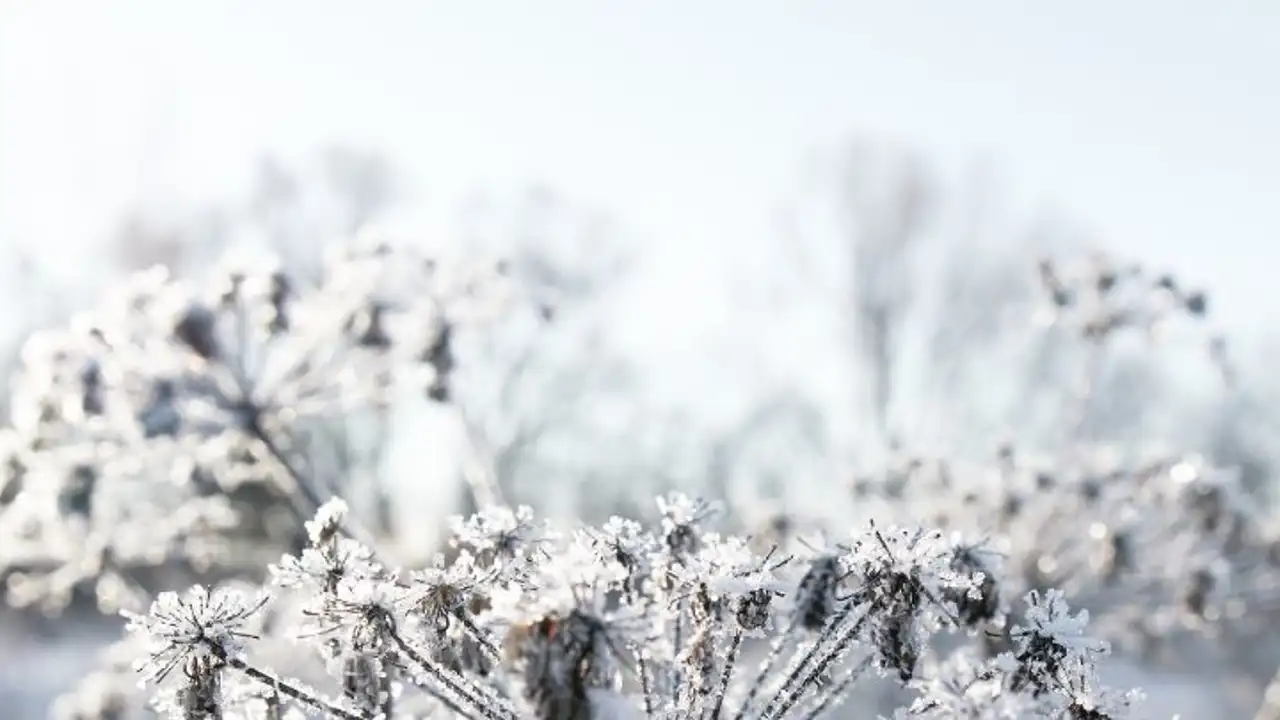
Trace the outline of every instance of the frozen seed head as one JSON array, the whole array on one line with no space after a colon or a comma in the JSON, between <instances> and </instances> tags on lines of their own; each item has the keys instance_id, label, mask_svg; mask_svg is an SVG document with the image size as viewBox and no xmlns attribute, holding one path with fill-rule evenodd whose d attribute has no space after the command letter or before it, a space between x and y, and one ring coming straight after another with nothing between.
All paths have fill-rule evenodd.
<instances>
[{"instance_id":1,"label":"frozen seed head","mask_svg":"<svg viewBox=\"0 0 1280 720\"><path fill-rule=\"evenodd\" d=\"M652 574L652 561L658 547L657 539L637 522L614 516L600 528L589 532L591 546L597 554L601 562L618 564L625 572L625 589L631 592L639 591L646 578Z\"/></svg>"},{"instance_id":2,"label":"frozen seed head","mask_svg":"<svg viewBox=\"0 0 1280 720\"><path fill-rule=\"evenodd\" d=\"M1034 696L1066 690L1064 679L1088 670L1096 658L1109 652L1109 645L1102 641L1087 637L1084 633L1088 620L1088 612L1084 610L1071 616L1063 593L1057 589L1042 593L1033 590L1026 597L1028 607L1025 614L1025 625L1014 629L1014 659L1017 666L1012 677L1012 688L1018 692L1029 688Z\"/></svg>"},{"instance_id":3,"label":"frozen seed head","mask_svg":"<svg viewBox=\"0 0 1280 720\"><path fill-rule=\"evenodd\" d=\"M377 580L370 578L347 577L338 583L335 594L325 603L324 611L314 616L314 622L321 633L343 632L357 650L371 650L381 647L397 630L399 614L413 602L414 598L408 590L399 586L392 580Z\"/></svg>"},{"instance_id":4,"label":"frozen seed head","mask_svg":"<svg viewBox=\"0 0 1280 720\"><path fill-rule=\"evenodd\" d=\"M161 681L177 666L193 662L203 664L218 664L243 651L243 641L256 636L246 631L248 623L270 598L264 594L252 599L238 591L222 588L211 591L202 586L195 586L182 595L172 592L160 593L147 614L122 613L128 620L127 631L143 638L148 646L148 657L135 665L150 680Z\"/></svg>"},{"instance_id":5,"label":"frozen seed head","mask_svg":"<svg viewBox=\"0 0 1280 720\"><path fill-rule=\"evenodd\" d=\"M465 519L459 516L450 518L454 546L471 550L484 564L503 564L522 559L529 546L537 541L538 529L532 508L525 506L514 508L502 506L494 506L485 508Z\"/></svg>"},{"instance_id":6,"label":"frozen seed head","mask_svg":"<svg viewBox=\"0 0 1280 720\"><path fill-rule=\"evenodd\" d=\"M1033 591L1025 597L1029 607L1025 614L1026 628L1028 632L1020 644L1025 647L1029 637L1036 635L1052 639L1056 643L1081 652L1104 653L1108 651L1108 645L1104 642L1087 637L1084 633L1089 621L1089 612L1083 609L1074 615L1071 614L1063 592L1056 589L1052 589L1043 594Z\"/></svg>"},{"instance_id":7,"label":"frozen seed head","mask_svg":"<svg viewBox=\"0 0 1280 720\"><path fill-rule=\"evenodd\" d=\"M485 588L495 575L481 571L476 565L474 557L466 551L460 551L457 557L447 564L442 556L437 555L430 567L410 572L410 592L416 617L429 621L436 631L442 633L448 630L452 623Z\"/></svg>"},{"instance_id":8,"label":"frozen seed head","mask_svg":"<svg viewBox=\"0 0 1280 720\"><path fill-rule=\"evenodd\" d=\"M847 574L839 556L827 554L814 559L800 581L794 595L794 621L802 628L809 631L817 631L822 629L835 609L838 602L839 588L841 581Z\"/></svg>"},{"instance_id":9,"label":"frozen seed head","mask_svg":"<svg viewBox=\"0 0 1280 720\"><path fill-rule=\"evenodd\" d=\"M305 548L298 557L287 555L283 556L280 563L269 566L272 582L279 587L317 592L333 593L337 584L345 577L372 577L378 574L378 568L374 562L371 550L352 540L339 538L321 549Z\"/></svg>"},{"instance_id":10,"label":"frozen seed head","mask_svg":"<svg viewBox=\"0 0 1280 720\"><path fill-rule=\"evenodd\" d=\"M318 509L315 519L306 522L305 527L313 546L319 546L327 544L339 534L348 513L348 505L341 498L332 498Z\"/></svg>"},{"instance_id":11,"label":"frozen seed head","mask_svg":"<svg viewBox=\"0 0 1280 720\"><path fill-rule=\"evenodd\" d=\"M678 579L678 585L686 587L705 585L713 600L729 597L735 598L744 597L760 590L782 593L786 586L774 574L791 560L786 557L775 557L776 553L760 556L752 550L745 539L733 536L723 537L716 534L704 535L702 547L682 564L671 571Z\"/></svg>"},{"instance_id":12,"label":"frozen seed head","mask_svg":"<svg viewBox=\"0 0 1280 720\"><path fill-rule=\"evenodd\" d=\"M669 551L679 556L696 551L700 543L701 525L715 513L716 508L705 500L692 498L682 493L674 492L657 499L658 508L662 516L661 526L663 540Z\"/></svg>"}]
</instances>

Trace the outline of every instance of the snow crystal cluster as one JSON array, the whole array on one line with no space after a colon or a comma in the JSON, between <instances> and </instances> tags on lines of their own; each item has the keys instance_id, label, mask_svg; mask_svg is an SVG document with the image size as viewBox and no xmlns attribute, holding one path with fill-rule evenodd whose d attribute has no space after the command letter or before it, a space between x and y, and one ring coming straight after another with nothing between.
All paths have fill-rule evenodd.
<instances>
[{"instance_id":1,"label":"snow crystal cluster","mask_svg":"<svg viewBox=\"0 0 1280 720\"><path fill-rule=\"evenodd\" d=\"M1061 593L1029 594L1025 625L1009 626L1010 649L993 655L974 654L981 645L947 651L934 638L985 634L1003 626L1007 614L987 573L955 561L980 550L939 532L868 526L830 547L753 551L745 538L721 535L707 527L711 515L688 497L663 497L656 520L647 525L617 517L602 527L558 528L536 521L527 509L491 508L458 524L453 543L429 570L406 572L381 564L370 550L341 533L341 504L323 507L301 556L286 555L272 570L273 599L198 586L182 595L163 593L147 614L131 616L129 638L146 656L136 667L160 687L151 705L178 718L282 718L314 713L336 718L455 717L487 719L657 717L813 718L834 714L853 686L887 677L915 696L897 717L1034 717L1121 718L1136 696L1102 688L1093 665L1107 645L1085 636L1086 613L1071 614ZM255 657L255 646L290 645L285 669ZM994 601L991 614L964 613L963 603Z\"/></svg>"}]
</instances>

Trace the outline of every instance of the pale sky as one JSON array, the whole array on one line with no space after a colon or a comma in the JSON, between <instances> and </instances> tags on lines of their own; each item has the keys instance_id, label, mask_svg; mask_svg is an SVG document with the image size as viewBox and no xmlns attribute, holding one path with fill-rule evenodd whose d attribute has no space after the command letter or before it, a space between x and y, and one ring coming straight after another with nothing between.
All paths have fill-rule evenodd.
<instances>
[{"instance_id":1,"label":"pale sky","mask_svg":"<svg viewBox=\"0 0 1280 720\"><path fill-rule=\"evenodd\" d=\"M267 150L300 157L332 141L383 148L408 175L422 208L454 208L468 193L545 181L582 205L613 212L619 223L657 248L693 253L667 277L672 294L701 299L705 313L667 312L696 320L662 330L683 338L729 311L712 276L715 259L775 240L779 202L793 189L806 152L864 132L913 144L947 167L981 156L995 163L1026 209L1053 208L1087 224L1108 247L1176 269L1215 290L1219 317L1240 330L1271 329L1280 301L1274 278L1280 227L1280 2L1251 2L759 2L751 1L543 2L104 1L70 2L0 0L0 240L67 256L58 263L70 275L95 271L94 255L70 252L99 238L126 208L186 206L240 191L256 153Z\"/></svg>"}]
</instances>

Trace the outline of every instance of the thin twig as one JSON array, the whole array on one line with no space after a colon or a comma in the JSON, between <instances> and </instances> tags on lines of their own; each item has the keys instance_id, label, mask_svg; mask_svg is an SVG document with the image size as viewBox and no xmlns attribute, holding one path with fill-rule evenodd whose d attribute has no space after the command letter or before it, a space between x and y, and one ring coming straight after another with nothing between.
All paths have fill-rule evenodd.
<instances>
[{"instance_id":1,"label":"thin twig","mask_svg":"<svg viewBox=\"0 0 1280 720\"><path fill-rule=\"evenodd\" d=\"M221 647L213 643L207 644L219 658L248 677L280 693L340 720L371 720L372 716L367 716L344 708L273 674L250 665L242 659L227 655Z\"/></svg>"},{"instance_id":2,"label":"thin twig","mask_svg":"<svg viewBox=\"0 0 1280 720\"><path fill-rule=\"evenodd\" d=\"M421 669L436 680L449 692L469 704L482 716L488 720L514 720L515 714L501 698L484 695L484 688L478 686L464 687L457 681L461 679L452 677L452 673L432 662L414 648L397 633L391 633L390 637L405 656Z\"/></svg>"}]
</instances>

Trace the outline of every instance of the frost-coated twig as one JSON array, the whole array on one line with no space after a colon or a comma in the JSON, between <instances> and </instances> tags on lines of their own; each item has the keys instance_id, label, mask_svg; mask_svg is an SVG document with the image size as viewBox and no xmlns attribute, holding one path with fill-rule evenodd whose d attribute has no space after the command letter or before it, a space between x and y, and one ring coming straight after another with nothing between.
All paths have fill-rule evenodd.
<instances>
[{"instance_id":1,"label":"frost-coated twig","mask_svg":"<svg viewBox=\"0 0 1280 720\"><path fill-rule=\"evenodd\" d=\"M723 666L718 686L715 691L715 699L713 708L709 716L712 720L719 720L722 708L737 661L742 641L742 631L737 629L732 636L728 650L723 662Z\"/></svg>"},{"instance_id":2,"label":"frost-coated twig","mask_svg":"<svg viewBox=\"0 0 1280 720\"><path fill-rule=\"evenodd\" d=\"M654 716L655 699L654 695L655 691L652 664L644 648L633 642L630 648L636 659L637 673L640 683L643 709L647 719ZM656 604L656 599L651 595L644 595L642 603L642 616L650 616ZM629 581L626 585L624 595L630 604L637 604L637 591Z\"/></svg>"},{"instance_id":3,"label":"frost-coated twig","mask_svg":"<svg viewBox=\"0 0 1280 720\"><path fill-rule=\"evenodd\" d=\"M833 686L830 692L822 694L812 708L803 716L801 720L817 720L829 707L842 701L844 696L851 686L857 682L865 671L869 669L874 659L873 655L868 654L858 663L847 671L840 681Z\"/></svg>"},{"instance_id":4,"label":"frost-coated twig","mask_svg":"<svg viewBox=\"0 0 1280 720\"><path fill-rule=\"evenodd\" d=\"M789 643L794 626L790 622L786 629L771 641L768 654L760 664L756 674L748 687L747 695L742 701L738 711L734 716L734 720L742 720L764 686L767 678L774 671L784 655L783 648Z\"/></svg>"},{"instance_id":5,"label":"frost-coated twig","mask_svg":"<svg viewBox=\"0 0 1280 720\"><path fill-rule=\"evenodd\" d=\"M514 711L507 707L505 702L478 686L464 687L466 680L432 662L415 649L402 637L397 633L392 633L391 637L397 647L411 662L444 687L448 694L461 701L486 720L512 720L516 717Z\"/></svg>"},{"instance_id":6,"label":"frost-coated twig","mask_svg":"<svg viewBox=\"0 0 1280 720\"><path fill-rule=\"evenodd\" d=\"M862 630L869 616L869 611L863 611L857 620L847 624L846 629L831 642L825 637L814 645L793 668L782 685L767 705L761 716L762 720L771 720L782 717L800 697L803 692L811 688L832 663L841 658ZM811 665L812 669L806 674L804 673ZM833 622L832 630L836 629Z\"/></svg>"},{"instance_id":7,"label":"frost-coated twig","mask_svg":"<svg viewBox=\"0 0 1280 720\"><path fill-rule=\"evenodd\" d=\"M482 435L461 405L454 405L454 411L463 429L467 445L467 457L463 462L462 473L478 509L500 506L504 502L502 490L492 464L493 454L485 447Z\"/></svg>"},{"instance_id":8,"label":"frost-coated twig","mask_svg":"<svg viewBox=\"0 0 1280 720\"><path fill-rule=\"evenodd\" d=\"M348 710L275 674L255 667L240 658L223 656L223 660L230 666L262 685L302 703L318 711L343 720L370 720L367 716Z\"/></svg>"},{"instance_id":9,"label":"frost-coated twig","mask_svg":"<svg viewBox=\"0 0 1280 720\"><path fill-rule=\"evenodd\" d=\"M476 642L491 660L495 661L500 659L500 651L486 632L481 628L469 617L465 608L461 608L452 616L459 621L469 634L472 640Z\"/></svg>"},{"instance_id":10,"label":"frost-coated twig","mask_svg":"<svg viewBox=\"0 0 1280 720\"><path fill-rule=\"evenodd\" d=\"M254 426L253 434L290 477L296 490L302 494L306 501L314 506L312 513L324 505L325 501L320 497L313 486L313 481L300 471L265 429ZM341 531L345 534L371 550L378 546L376 540L364 527L349 514L345 514L342 520Z\"/></svg>"}]
</instances>

